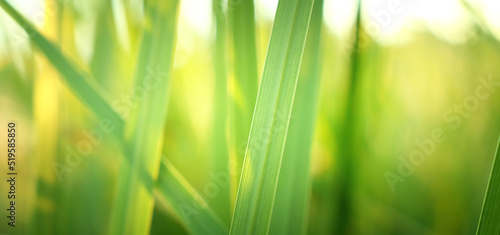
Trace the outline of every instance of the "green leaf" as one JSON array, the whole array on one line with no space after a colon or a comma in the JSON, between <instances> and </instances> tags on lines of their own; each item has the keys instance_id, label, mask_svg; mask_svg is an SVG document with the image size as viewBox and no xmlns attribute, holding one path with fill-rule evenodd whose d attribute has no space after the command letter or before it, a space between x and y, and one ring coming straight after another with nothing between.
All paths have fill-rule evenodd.
<instances>
[{"instance_id":1,"label":"green leaf","mask_svg":"<svg viewBox=\"0 0 500 235\"><path fill-rule=\"evenodd\" d=\"M313 4L312 0L295 0L285 1L279 1L272 32L260 88L253 117L236 204L230 234L266 234L269 228L280 168L293 101L303 52Z\"/></svg>"},{"instance_id":2,"label":"green leaf","mask_svg":"<svg viewBox=\"0 0 500 235\"><path fill-rule=\"evenodd\" d=\"M242 166L251 125L252 117L258 90L258 76L257 56L255 26L255 16L253 0L228 0L227 6L228 16L228 22L231 40L232 64L233 76L229 83L230 95L229 99L230 129L230 150L231 162L236 170L231 180L231 205L234 207L237 192L240 179Z\"/></svg>"},{"instance_id":3,"label":"green leaf","mask_svg":"<svg viewBox=\"0 0 500 235\"><path fill-rule=\"evenodd\" d=\"M305 234L309 201L311 190L310 162L311 150L318 98L321 66L321 62L319 49L322 23L323 0L315 0L302 63L292 112L292 117L290 121L277 189L275 204L273 208L270 230L270 234Z\"/></svg>"},{"instance_id":4,"label":"green leaf","mask_svg":"<svg viewBox=\"0 0 500 235\"><path fill-rule=\"evenodd\" d=\"M178 10L178 1L146 1L145 8L145 26L139 54L139 58L136 66L135 83L132 94L136 94L139 90L142 95L137 100L137 104L132 106L129 118L126 123L125 138L125 153L130 161L124 161L120 169L118 188L111 223L111 234L148 234L153 211L154 199L152 192L159 171L164 127L167 115L169 91L169 83L175 48L175 40Z\"/></svg>"},{"instance_id":5,"label":"green leaf","mask_svg":"<svg viewBox=\"0 0 500 235\"><path fill-rule=\"evenodd\" d=\"M500 234L500 200L499 202L500 194L500 142L500 138L497 147L489 180L484 201L477 231L477 234L479 235Z\"/></svg>"},{"instance_id":6,"label":"green leaf","mask_svg":"<svg viewBox=\"0 0 500 235\"><path fill-rule=\"evenodd\" d=\"M228 228L208 205L206 201L195 190L174 167L171 162L163 158L165 160L161 163L160 172L157 182L157 188L161 198L165 200L179 217L186 227L191 233L196 235L215 234L228 234Z\"/></svg>"},{"instance_id":7,"label":"green leaf","mask_svg":"<svg viewBox=\"0 0 500 235\"><path fill-rule=\"evenodd\" d=\"M61 74L71 90L100 118L113 118L119 133L123 133L124 121L105 99L100 96L99 86L87 78L91 77L67 58L47 39L32 26L13 8L4 0L0 0L0 5L28 32L31 40L41 51ZM195 198L200 198L191 185L170 165L167 171L161 169L159 184L156 185L161 192L161 196L172 205L178 205L184 202L191 202L200 209L201 203L191 200ZM133 173L140 179L134 178L133 184L137 187L139 181L149 189L146 199L147 204L151 204L152 190L150 186L154 184L153 177L158 170L160 158L156 154L157 148L153 148L143 152L147 155L149 151L156 152L150 155L140 156L146 158L157 158L157 163L151 164L156 170L147 170L142 162ZM190 227L217 228L206 231L227 231L214 213L205 213L206 216L191 220ZM132 111L132 120L138 120L137 115L150 105L158 107L166 103L165 87L167 82L166 80L158 86L163 85L163 88L155 88L158 92L149 94L154 102L146 101L147 105ZM144 230L145 223L150 221L152 207L146 211L137 210L142 213L134 215L124 211L118 212L119 216L115 217L114 221L144 217L140 224L134 225L132 229ZM139 75L151 72L147 69L156 69L156 67L148 67L147 64L158 62L158 58L149 57L149 52L143 48L140 61L144 64L138 66L137 77L136 84L146 78ZM142 123L140 127L149 128L152 123L161 123L163 125L167 108L163 105L161 117L152 117L151 123ZM127 135L126 142L131 143L132 139L141 137L145 134L140 132L129 122L127 124L131 134L135 131L139 136ZM131 200L132 196L128 197L122 196L117 203L119 205ZM119 231L122 225L124 229L127 224L116 223L112 231ZM131 154L126 158L128 170L134 160ZM166 50L169 44L163 43L158 50ZM133 147L129 147L125 150L135 149L137 151L141 150L137 144ZM149 35L150 42L144 42L145 48L154 39ZM152 138L158 138L158 133L153 131ZM144 148L149 148L149 143L145 143ZM151 114L151 110L147 111L143 115ZM159 43L160 39L156 38L154 43ZM178 16L168 14L169 18ZM173 35L167 36L173 41ZM155 126L155 130L164 130ZM178 193L184 190L189 193ZM175 196L168 194L176 192ZM169 34L169 30L162 33ZM166 10L161 7L157 10ZM167 185L161 182L169 182ZM156 54L163 55L161 52Z\"/></svg>"},{"instance_id":8,"label":"green leaf","mask_svg":"<svg viewBox=\"0 0 500 235\"><path fill-rule=\"evenodd\" d=\"M229 159L228 146L226 138L226 133L228 106L227 83L227 24L226 16L221 10L222 0L213 0L213 11L215 15L216 35L214 57L215 84L213 116L212 151L210 161L212 163L211 169L213 172L224 173L229 177L231 175L229 171ZM230 198L230 188L229 181L227 186L221 187L218 193L208 201L210 206L215 210L225 223L229 224L231 219Z\"/></svg>"},{"instance_id":9,"label":"green leaf","mask_svg":"<svg viewBox=\"0 0 500 235\"><path fill-rule=\"evenodd\" d=\"M351 50L349 68L349 75L347 83L347 87L348 91L346 99L345 110L338 137L339 154L336 160L338 162L337 175L335 175L339 183L338 188L334 188L338 193L338 201L332 205L332 211L336 211L338 220L336 230L336 234L348 234L351 228L352 222L352 211L353 185L355 184L357 157L354 150L357 142L356 135L356 120L359 104L359 90L360 86L359 65L361 58L360 38L361 24L361 0L358 0L356 19L354 27L354 38ZM336 224L334 220L331 225Z\"/></svg>"},{"instance_id":10,"label":"green leaf","mask_svg":"<svg viewBox=\"0 0 500 235\"><path fill-rule=\"evenodd\" d=\"M0 0L0 4L5 11L25 30L31 41L47 58L61 74L64 81L79 99L86 105L101 119L108 119L116 125L116 132L118 136L123 129L123 124L122 117L114 111L108 101L109 100L105 93L97 83L93 80L89 74L65 58L58 48L37 31L23 16L4 0Z\"/></svg>"}]
</instances>

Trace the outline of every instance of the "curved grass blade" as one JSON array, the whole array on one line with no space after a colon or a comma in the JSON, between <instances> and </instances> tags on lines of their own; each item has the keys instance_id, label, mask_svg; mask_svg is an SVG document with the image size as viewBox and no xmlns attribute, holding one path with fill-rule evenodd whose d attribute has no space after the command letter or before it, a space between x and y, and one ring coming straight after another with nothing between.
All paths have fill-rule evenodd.
<instances>
[{"instance_id":1,"label":"curved grass blade","mask_svg":"<svg viewBox=\"0 0 500 235\"><path fill-rule=\"evenodd\" d=\"M483 205L478 227L477 232L478 235L500 234L500 199L500 159L500 138L498 143L488 184Z\"/></svg>"},{"instance_id":2,"label":"curved grass blade","mask_svg":"<svg viewBox=\"0 0 500 235\"><path fill-rule=\"evenodd\" d=\"M323 0L315 0L302 63L293 106L292 117L290 121L277 189L275 203L272 214L270 230L270 234L305 234L307 221L308 206L311 190L310 163L311 148L317 107L320 73L320 66L321 62L319 49L322 23Z\"/></svg>"},{"instance_id":3,"label":"curved grass blade","mask_svg":"<svg viewBox=\"0 0 500 235\"><path fill-rule=\"evenodd\" d=\"M240 180L242 166L251 125L253 111L257 95L258 87L258 76L257 56L255 26L255 16L253 0L228 0L227 6L228 16L228 23L230 32L233 61L232 65L233 75L229 83L230 87L230 102L229 111L230 117L230 160L236 170L231 180L231 204L233 208Z\"/></svg>"},{"instance_id":4,"label":"curved grass blade","mask_svg":"<svg viewBox=\"0 0 500 235\"><path fill-rule=\"evenodd\" d=\"M59 50L42 35L35 30L20 14L3 0L0 0L0 4L16 20L19 24L24 25L25 29L30 33L32 42L36 45L40 44L43 49L42 52L49 60L60 72L72 91L81 95L79 98L84 101L91 100L96 97L88 97L91 96L96 96L97 93L94 89L99 86L92 84L88 84L80 86L76 86L75 84L87 83L85 77L89 76L77 67L61 54ZM198 195L194 190L187 190L188 193L184 194L178 194L184 196L169 196L164 193L161 195L166 198L169 204L176 205L183 202L188 201L192 202L192 198L198 198L194 195ZM191 226L198 226L197 223L206 224L201 227L219 227L221 226L216 216L212 213L206 213L207 217L201 217L201 219L191 220L192 224ZM117 119L115 123L122 133L123 131L124 121L120 115L115 110L111 109L111 105L103 99L100 102L103 107L108 107L108 112L114 114L110 115L97 115L105 117L113 116ZM180 174L175 174L176 176L168 179L169 185L182 185L183 188L192 189L188 182L186 182ZM150 175L149 178L141 178L142 184L152 184L151 177ZM95 105L89 105L89 108L97 114L100 114L94 109L103 108ZM158 184L157 186L161 192L170 192L169 190L162 188L164 184ZM212 231L228 231L222 227L222 229L216 229ZM142 169L140 174L143 175L146 170ZM73 82L72 79L82 80L78 82ZM177 172L172 166L168 169L173 169ZM91 91L86 92L87 88ZM61 64L55 64L61 62ZM130 160L128 157L126 160Z\"/></svg>"},{"instance_id":5,"label":"curved grass blade","mask_svg":"<svg viewBox=\"0 0 500 235\"><path fill-rule=\"evenodd\" d=\"M160 172L156 186L160 196L170 205L189 231L193 234L197 235L214 234L228 234L228 228L203 199L178 171L174 167L165 157L160 166Z\"/></svg>"},{"instance_id":6,"label":"curved grass blade","mask_svg":"<svg viewBox=\"0 0 500 235\"><path fill-rule=\"evenodd\" d=\"M230 234L267 234L269 228L280 168L293 101L303 52L313 4L313 0L293 0L285 1L279 1L270 41L262 79L252 122L235 208Z\"/></svg>"},{"instance_id":7,"label":"curved grass blade","mask_svg":"<svg viewBox=\"0 0 500 235\"><path fill-rule=\"evenodd\" d=\"M123 129L122 117L112 109L104 92L94 80L92 80L90 75L69 61L64 56L56 46L44 37L18 12L4 0L0 0L0 6L25 30L31 41L47 58L59 72L64 81L71 89L78 98L86 105L101 119L108 119L116 125L117 132L118 136Z\"/></svg>"}]
</instances>

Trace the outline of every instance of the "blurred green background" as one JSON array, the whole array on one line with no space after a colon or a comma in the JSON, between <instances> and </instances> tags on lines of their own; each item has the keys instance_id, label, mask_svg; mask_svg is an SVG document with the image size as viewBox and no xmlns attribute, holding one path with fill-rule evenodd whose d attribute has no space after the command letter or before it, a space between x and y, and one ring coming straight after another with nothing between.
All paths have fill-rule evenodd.
<instances>
[{"instance_id":1,"label":"blurred green background","mask_svg":"<svg viewBox=\"0 0 500 235\"><path fill-rule=\"evenodd\" d=\"M349 221L349 234L475 234L500 128L500 19L498 15L500 4L492 0L442 1L362 1L360 43L353 47L357 1L324 0L319 62L320 86L311 155L312 190L309 205L307 234L333 234L342 223ZM8 122L14 120L18 127L19 207L15 234L104 234L109 226L119 167L123 155L114 136L105 136L99 144L92 143L92 131L99 127L99 121L72 93L61 81L57 71L42 54L31 46L28 37L16 23L2 10L0 14L0 124L5 131ZM164 153L195 189L201 192L210 181L216 97L216 32L215 16L232 10L230 5L221 7L219 12L208 0L180 0L177 27L177 39L170 88L170 97L163 141ZM73 0L57 1L24 0L10 2L70 58L88 71L105 90L115 105L134 105L130 91L144 14L140 0ZM255 17L258 75L262 73L277 1L255 0ZM335 210L339 201L339 157L346 139L351 141L355 160L350 182L353 193L348 198L352 206L348 220ZM186 228L169 207L156 201L151 226L151 234L187 234ZM89 154L82 157L81 162L59 174L55 164L86 140L91 144ZM431 139L436 131L442 131L444 142L426 146L432 150L415 164L410 161L411 153L422 148L416 143ZM349 109L345 106L351 90L351 56L357 53L358 59L354 106ZM347 136L343 133L345 110L355 110ZM2 182L0 190L0 210L5 211L7 188ZM1 212L0 232L11 233ZM2 160L1 177L7 172L6 161ZM0 144L2 159L7 145ZM0 143L6 143L6 135L1 134Z\"/></svg>"}]
</instances>

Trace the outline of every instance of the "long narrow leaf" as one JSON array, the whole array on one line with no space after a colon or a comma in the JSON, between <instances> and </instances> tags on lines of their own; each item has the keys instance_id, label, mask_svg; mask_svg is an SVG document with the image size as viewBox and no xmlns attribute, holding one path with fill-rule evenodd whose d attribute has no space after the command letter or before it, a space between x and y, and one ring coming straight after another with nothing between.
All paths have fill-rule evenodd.
<instances>
[{"instance_id":1,"label":"long narrow leaf","mask_svg":"<svg viewBox=\"0 0 500 235\"><path fill-rule=\"evenodd\" d=\"M293 101L303 52L313 4L313 0L295 0L285 1L279 1L260 88L253 117L247 149L231 228L231 234L266 234L269 228L280 168Z\"/></svg>"},{"instance_id":2,"label":"long narrow leaf","mask_svg":"<svg viewBox=\"0 0 500 235\"><path fill-rule=\"evenodd\" d=\"M19 24L24 25L25 30L29 33L31 41L36 45L40 44L45 48L40 50L59 71L71 90L80 95L79 98L84 101L88 101L94 99L97 93L94 89L99 86L94 84L89 86L89 84L78 86L74 85L87 82L86 76L91 76L84 72L73 63L56 49L51 42L38 32L13 8L3 0L0 0L0 4ZM178 172L175 177L168 178L169 185L182 185L182 187L193 190L188 190L190 195L180 194L185 196L169 196L163 193L162 196L167 200L169 204L176 205L186 201L192 201L193 195L198 195L186 180L182 180L183 178ZM113 110L107 101L102 98L102 106L88 104L89 108L100 117L116 117L116 121L117 129L122 129L125 124L121 116ZM216 228L221 226L216 216L212 213L207 213L207 217L203 217L198 220L191 220L192 226L198 226L197 223L206 224L205 227L212 227ZM153 184L151 175L148 177L140 177L144 184ZM99 109L103 107L107 107L110 114L103 114L99 115ZM157 186L160 191L167 192L173 192L163 188L166 184L158 184ZM195 207L201 207L201 203L193 202ZM147 171L143 167L140 173L141 176ZM173 166L170 166L171 171L177 172ZM228 231L222 227L222 229L212 231ZM79 83L71 80L81 80ZM61 64L54 64L62 60ZM88 88L90 91L86 92ZM126 160L132 160L128 158ZM166 177L168 177L168 171ZM159 178L166 179L161 177Z\"/></svg>"},{"instance_id":3,"label":"long narrow leaf","mask_svg":"<svg viewBox=\"0 0 500 235\"><path fill-rule=\"evenodd\" d=\"M496 152L494 159L489 181L488 185L478 226L477 233L479 235L500 234L500 200L499 202L500 194L500 138L499 140Z\"/></svg>"},{"instance_id":4,"label":"long narrow leaf","mask_svg":"<svg viewBox=\"0 0 500 235\"><path fill-rule=\"evenodd\" d=\"M228 4L227 8L228 14L228 22L231 39L233 62L233 75L230 83L230 132L231 162L236 170L231 180L231 203L234 207L242 167L251 124L253 111L257 95L258 87L258 77L257 56L255 26L255 17L253 0L227 0Z\"/></svg>"},{"instance_id":5,"label":"long narrow leaf","mask_svg":"<svg viewBox=\"0 0 500 235\"><path fill-rule=\"evenodd\" d=\"M304 234L306 227L308 205L311 191L310 162L311 148L317 105L321 61L319 49L322 23L322 12L323 0L315 0L305 49L303 62L301 66L289 129L287 136L279 178L275 204L273 208L270 231L271 234Z\"/></svg>"},{"instance_id":6,"label":"long narrow leaf","mask_svg":"<svg viewBox=\"0 0 500 235\"><path fill-rule=\"evenodd\" d=\"M169 89L170 73L172 67L175 44L175 37L178 9L178 1L146 1L145 26L136 69L134 90L142 90L143 94L142 101L132 108L130 116L126 123L125 139L126 145L126 153L131 161L124 161L122 165L114 209L112 215L111 234L148 234L153 211L154 197L152 193L155 181L158 175L160 163L164 125L166 121Z\"/></svg>"},{"instance_id":7,"label":"long narrow leaf","mask_svg":"<svg viewBox=\"0 0 500 235\"><path fill-rule=\"evenodd\" d=\"M357 159L354 153L355 140L355 124L356 122L360 81L359 80L359 65L361 57L360 42L361 18L361 0L359 0L357 8L356 19L354 27L354 38L351 50L349 71L349 75L347 83L347 87L348 91L346 101L342 125L337 138L339 141L339 149L337 177L339 183L338 190L338 199L336 204L334 202L332 210L337 212L338 221L333 221L332 224L338 223L335 229L337 234L349 234L352 218L352 199L354 179L356 175L356 163Z\"/></svg>"},{"instance_id":8,"label":"long narrow leaf","mask_svg":"<svg viewBox=\"0 0 500 235\"><path fill-rule=\"evenodd\" d=\"M220 173L224 173L230 177L229 166L229 161L228 146L226 138L226 129L228 109L227 80L227 29L227 25L226 15L221 11L222 0L213 0L213 10L215 14L216 34L214 58L215 84L213 124L212 154L211 159L213 172ZM210 205L217 213L225 223L229 224L231 218L230 199L230 179L228 177L226 186L220 187L219 191L214 197L209 200Z\"/></svg>"},{"instance_id":9,"label":"long narrow leaf","mask_svg":"<svg viewBox=\"0 0 500 235\"><path fill-rule=\"evenodd\" d=\"M91 77L88 73L79 68L73 63L66 59L57 47L51 42L44 37L18 12L4 0L0 0L0 4L5 11L24 29L30 38L31 42L43 53L47 56L47 58L56 68L61 74L64 81L75 93L78 98L86 105L101 119L108 119L116 125L116 129L118 134L123 130L123 123L120 116L112 109L104 92L94 80L90 79Z\"/></svg>"}]
</instances>

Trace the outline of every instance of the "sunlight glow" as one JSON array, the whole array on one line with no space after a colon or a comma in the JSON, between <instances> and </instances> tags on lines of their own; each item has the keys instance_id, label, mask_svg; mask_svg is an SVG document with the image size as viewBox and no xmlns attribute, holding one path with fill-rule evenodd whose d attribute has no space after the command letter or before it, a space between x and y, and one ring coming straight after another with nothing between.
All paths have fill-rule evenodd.
<instances>
[{"instance_id":1,"label":"sunlight glow","mask_svg":"<svg viewBox=\"0 0 500 235\"><path fill-rule=\"evenodd\" d=\"M499 15L500 9L500 1L496 0L480 0L481 2L477 5L481 5L479 7L480 12L478 13L482 14L487 25L492 32L496 37L498 39L500 39L500 13Z\"/></svg>"},{"instance_id":2,"label":"sunlight glow","mask_svg":"<svg viewBox=\"0 0 500 235\"><path fill-rule=\"evenodd\" d=\"M202 0L184 0L180 2L180 17L185 19L186 23L192 28L194 32L205 38L210 38L212 31L212 5L212 1Z\"/></svg>"},{"instance_id":3,"label":"sunlight glow","mask_svg":"<svg viewBox=\"0 0 500 235\"><path fill-rule=\"evenodd\" d=\"M466 11L458 1L454 0L443 0L439 1L425 0L413 1L415 0L363 0L362 18L363 23L368 34L380 43L385 44L401 43L407 41L415 32L426 28L437 37L452 43L461 43L465 41L470 34L471 22ZM336 35L340 37L344 37L348 36L354 22L357 4L353 1L331 0L325 0L324 11L324 21L328 28Z\"/></svg>"}]
</instances>

